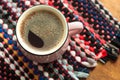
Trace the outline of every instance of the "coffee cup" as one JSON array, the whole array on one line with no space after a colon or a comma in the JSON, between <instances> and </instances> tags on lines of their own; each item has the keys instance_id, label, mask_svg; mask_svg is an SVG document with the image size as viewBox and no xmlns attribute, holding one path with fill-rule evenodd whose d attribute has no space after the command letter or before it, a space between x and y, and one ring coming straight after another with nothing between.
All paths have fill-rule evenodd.
<instances>
[{"instance_id":1,"label":"coffee cup","mask_svg":"<svg viewBox=\"0 0 120 80\"><path fill-rule=\"evenodd\" d=\"M67 48L69 44L70 38L71 36L81 32L83 28L83 24L81 22L77 21L69 23L68 24L63 14L58 10L50 6L46 5L36 5L38 6L34 6L28 9L24 12L23 13L18 20L16 28L16 34L18 43L20 48L25 56L27 57L31 60L41 63L46 63L51 62L60 58L67 49Z\"/></svg>"}]
</instances>

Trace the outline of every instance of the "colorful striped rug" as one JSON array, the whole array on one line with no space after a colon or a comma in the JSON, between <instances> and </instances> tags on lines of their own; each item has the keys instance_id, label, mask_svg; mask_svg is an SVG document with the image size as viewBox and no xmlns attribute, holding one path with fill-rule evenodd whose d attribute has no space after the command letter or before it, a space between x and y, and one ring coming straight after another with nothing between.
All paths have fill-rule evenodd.
<instances>
[{"instance_id":1,"label":"colorful striped rug","mask_svg":"<svg viewBox=\"0 0 120 80\"><path fill-rule=\"evenodd\" d=\"M109 60L116 61L118 56L120 52L120 23L114 18L112 16L109 12L109 11L105 9L99 1L95 0L0 0L0 80L79 80L82 78L86 78L90 75L89 72L93 70L97 65L98 60L104 64ZM34 6L37 5L47 5L52 6L56 8L62 12L68 22L79 21L83 23L84 27L84 28L82 32L71 37L71 40L67 50L63 55L62 58L53 62L45 64L40 64L36 62L29 60L18 47L17 43L15 30L18 18L19 18L22 13L30 7Z\"/></svg>"}]
</instances>

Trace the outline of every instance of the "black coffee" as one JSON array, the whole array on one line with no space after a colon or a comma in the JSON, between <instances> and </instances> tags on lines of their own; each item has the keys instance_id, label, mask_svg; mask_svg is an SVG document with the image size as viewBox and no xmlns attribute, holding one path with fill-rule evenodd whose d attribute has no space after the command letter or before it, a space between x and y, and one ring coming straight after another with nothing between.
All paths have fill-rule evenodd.
<instances>
[{"instance_id":1,"label":"black coffee","mask_svg":"<svg viewBox=\"0 0 120 80\"><path fill-rule=\"evenodd\" d=\"M47 50L52 49L52 48L57 46L58 44L59 43L60 43L63 37L64 29L63 25L61 21L56 15L51 12L50 12L43 10L41 11L37 11L32 13L27 16L26 16L25 20L23 20L21 31L21 33L22 37L27 44L32 47L40 48L40 50Z\"/></svg>"}]
</instances>

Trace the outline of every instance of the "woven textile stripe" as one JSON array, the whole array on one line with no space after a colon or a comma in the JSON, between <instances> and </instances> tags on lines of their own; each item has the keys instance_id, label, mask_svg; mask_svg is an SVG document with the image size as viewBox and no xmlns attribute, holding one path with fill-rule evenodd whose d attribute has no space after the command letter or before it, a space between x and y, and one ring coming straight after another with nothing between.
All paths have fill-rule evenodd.
<instances>
[{"instance_id":1,"label":"woven textile stripe","mask_svg":"<svg viewBox=\"0 0 120 80\"><path fill-rule=\"evenodd\" d=\"M105 8L101 2L97 0L92 0L90 1L94 2L94 4L103 12L103 16L104 14L110 21L111 22L118 28L120 28L120 22L118 22L118 20L112 16L112 14L106 9L108 8Z\"/></svg>"}]
</instances>

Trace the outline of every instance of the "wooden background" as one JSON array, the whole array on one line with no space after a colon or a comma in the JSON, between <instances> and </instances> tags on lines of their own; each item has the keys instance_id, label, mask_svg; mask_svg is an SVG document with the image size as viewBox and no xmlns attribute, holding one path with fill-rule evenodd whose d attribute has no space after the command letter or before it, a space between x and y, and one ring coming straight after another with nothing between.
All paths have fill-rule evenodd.
<instances>
[{"instance_id":1,"label":"wooden background","mask_svg":"<svg viewBox=\"0 0 120 80\"><path fill-rule=\"evenodd\" d=\"M100 63L98 63L98 66L91 72L89 77L86 79L84 80L120 80L120 55L118 59L115 63L114 61L114 63L109 61L105 64L104 65ZM112 15L120 21L120 0L100 0L105 7L112 13Z\"/></svg>"}]
</instances>

